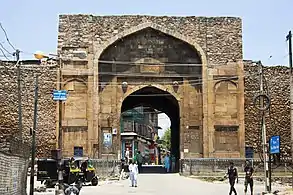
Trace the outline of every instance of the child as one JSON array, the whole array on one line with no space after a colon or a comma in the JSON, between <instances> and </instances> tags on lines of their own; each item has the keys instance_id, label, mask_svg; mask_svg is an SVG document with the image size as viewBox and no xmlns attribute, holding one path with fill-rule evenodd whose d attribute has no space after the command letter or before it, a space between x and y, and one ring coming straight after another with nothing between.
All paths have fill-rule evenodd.
<instances>
[{"instance_id":1,"label":"child","mask_svg":"<svg viewBox=\"0 0 293 195\"><path fill-rule=\"evenodd\" d=\"M129 160L129 170L130 174L131 186L133 187L137 187L137 183L138 169L138 165L131 160Z\"/></svg>"}]
</instances>

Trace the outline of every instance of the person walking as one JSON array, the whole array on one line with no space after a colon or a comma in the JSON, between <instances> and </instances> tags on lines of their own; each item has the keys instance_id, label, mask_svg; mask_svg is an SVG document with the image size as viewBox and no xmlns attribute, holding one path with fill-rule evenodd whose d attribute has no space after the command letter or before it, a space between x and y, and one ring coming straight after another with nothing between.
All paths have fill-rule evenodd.
<instances>
[{"instance_id":1,"label":"person walking","mask_svg":"<svg viewBox=\"0 0 293 195\"><path fill-rule=\"evenodd\" d=\"M138 170L138 165L131 160L129 160L129 171L130 175L131 187L137 187L137 180L139 171Z\"/></svg>"},{"instance_id":2,"label":"person walking","mask_svg":"<svg viewBox=\"0 0 293 195\"><path fill-rule=\"evenodd\" d=\"M142 172L142 168L143 158L140 151L138 151L135 157L135 161L133 162L136 162L138 166L138 172L141 173Z\"/></svg>"},{"instance_id":3,"label":"person walking","mask_svg":"<svg viewBox=\"0 0 293 195\"><path fill-rule=\"evenodd\" d=\"M245 184L245 189L244 191L246 195L248 186L249 184L250 188L251 195L253 195L253 176L254 170L250 162L248 161L247 161L244 169L245 175L245 179L244 186Z\"/></svg>"},{"instance_id":4,"label":"person walking","mask_svg":"<svg viewBox=\"0 0 293 195\"><path fill-rule=\"evenodd\" d=\"M236 167L234 167L234 163L232 162L230 162L230 167L228 169L227 175L229 180L230 188L230 190L229 195L233 195L232 194L233 191L235 195L237 195L237 192L234 186L235 186L235 180L238 184L238 172Z\"/></svg>"},{"instance_id":5,"label":"person walking","mask_svg":"<svg viewBox=\"0 0 293 195\"><path fill-rule=\"evenodd\" d=\"M164 164L166 172L169 173L170 171L170 166L171 168L170 162L170 158L169 153L167 153L164 159Z\"/></svg>"},{"instance_id":6,"label":"person walking","mask_svg":"<svg viewBox=\"0 0 293 195\"><path fill-rule=\"evenodd\" d=\"M172 166L171 170L174 174L175 171L176 159L174 155L171 155L171 168Z\"/></svg>"}]
</instances>

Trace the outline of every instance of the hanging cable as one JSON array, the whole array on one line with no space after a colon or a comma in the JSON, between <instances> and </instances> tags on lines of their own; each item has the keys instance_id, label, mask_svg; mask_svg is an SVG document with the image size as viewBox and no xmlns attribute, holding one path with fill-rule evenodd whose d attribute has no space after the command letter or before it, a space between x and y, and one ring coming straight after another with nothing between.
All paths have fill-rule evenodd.
<instances>
[{"instance_id":1,"label":"hanging cable","mask_svg":"<svg viewBox=\"0 0 293 195\"><path fill-rule=\"evenodd\" d=\"M0 44L0 47L9 54L13 56L13 53L9 52L4 46L1 42Z\"/></svg>"},{"instance_id":2,"label":"hanging cable","mask_svg":"<svg viewBox=\"0 0 293 195\"><path fill-rule=\"evenodd\" d=\"M9 39L6 31L2 25L0 21L0 27L4 33L7 41L9 45L13 48L14 51L16 51L15 47L12 45Z\"/></svg>"},{"instance_id":3,"label":"hanging cable","mask_svg":"<svg viewBox=\"0 0 293 195\"><path fill-rule=\"evenodd\" d=\"M0 50L4 57L8 60L10 60L5 54L3 50L0 48Z\"/></svg>"}]
</instances>

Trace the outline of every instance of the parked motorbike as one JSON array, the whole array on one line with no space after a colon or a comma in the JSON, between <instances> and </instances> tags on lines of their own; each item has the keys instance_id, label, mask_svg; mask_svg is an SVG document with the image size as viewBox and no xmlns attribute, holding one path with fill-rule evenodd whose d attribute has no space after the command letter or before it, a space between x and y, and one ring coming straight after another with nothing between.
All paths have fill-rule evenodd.
<instances>
[{"instance_id":1,"label":"parked motorbike","mask_svg":"<svg viewBox=\"0 0 293 195\"><path fill-rule=\"evenodd\" d=\"M64 188L64 194L67 195L79 195L82 187L82 183L81 181L77 181L76 183L70 185L65 183L63 184Z\"/></svg>"}]
</instances>

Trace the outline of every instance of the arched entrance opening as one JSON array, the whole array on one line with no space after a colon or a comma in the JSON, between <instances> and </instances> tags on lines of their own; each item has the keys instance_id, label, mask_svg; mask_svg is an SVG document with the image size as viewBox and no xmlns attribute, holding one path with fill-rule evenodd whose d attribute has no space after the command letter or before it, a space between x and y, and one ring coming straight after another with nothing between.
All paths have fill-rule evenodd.
<instances>
[{"instance_id":1,"label":"arched entrance opening","mask_svg":"<svg viewBox=\"0 0 293 195\"><path fill-rule=\"evenodd\" d=\"M166 114L170 118L171 124L171 143L170 154L174 156L176 160L175 172L178 172L179 168L178 164L180 156L180 117L179 104L177 99L173 95L166 91L157 88L152 86L148 86L140 89L134 92L125 98L122 104L121 111L122 115L121 116L122 121L124 114L136 108L152 108L150 110L157 110L162 112ZM137 135L140 137L139 133L141 133L143 126L137 125L134 119L131 127L127 127L127 125L121 127L121 136L123 140L123 134L125 131L130 131L133 135ZM147 125L151 122L147 116L150 112L146 112L146 115L144 115L144 124ZM150 138L150 140L155 140L151 133L148 133L151 129L150 130L146 129L147 133L145 137L146 139ZM139 149L136 144L132 152L135 152L135 149ZM144 113L144 110L137 110L134 112L139 112ZM122 148L123 152L125 152L126 148ZM125 129L129 128L128 130Z\"/></svg>"},{"instance_id":2,"label":"arched entrance opening","mask_svg":"<svg viewBox=\"0 0 293 195\"><path fill-rule=\"evenodd\" d=\"M119 117L114 116L121 111L122 113L141 105L151 107L165 113L170 117L172 124L172 152L178 160L184 150L188 147L188 152L199 156L203 156L203 129L207 119L204 115L203 106L206 99L207 93L206 81L206 59L203 50L189 38L160 26L153 24L143 24L120 33L107 41L104 46L96 52L99 60L98 65L98 86L99 100L95 105L99 106L100 118L98 124L102 124L106 126L119 126ZM188 126L195 127L180 134L179 122L183 127ZM112 122L105 123L108 116L113 116ZM166 94L165 87L174 95ZM141 86L157 86L157 88L153 87L145 87L141 89ZM121 98L125 98L121 108ZM180 109L176 99L180 99ZM179 145L182 146L179 153ZM179 109L181 115L179 119ZM192 132L194 136L189 136ZM160 87L164 85L164 89Z\"/></svg>"}]
</instances>

